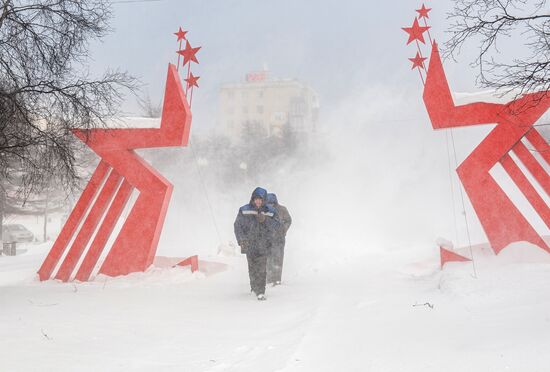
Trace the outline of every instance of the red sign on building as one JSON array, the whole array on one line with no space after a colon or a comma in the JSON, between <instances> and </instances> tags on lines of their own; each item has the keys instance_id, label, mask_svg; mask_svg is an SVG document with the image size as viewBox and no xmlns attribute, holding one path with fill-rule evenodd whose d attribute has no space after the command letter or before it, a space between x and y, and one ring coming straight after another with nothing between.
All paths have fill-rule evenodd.
<instances>
[{"instance_id":1,"label":"red sign on building","mask_svg":"<svg viewBox=\"0 0 550 372\"><path fill-rule=\"evenodd\" d=\"M268 71L259 71L255 72L251 72L246 75L246 81L249 82L255 82L264 81L266 80L268 75Z\"/></svg>"}]
</instances>

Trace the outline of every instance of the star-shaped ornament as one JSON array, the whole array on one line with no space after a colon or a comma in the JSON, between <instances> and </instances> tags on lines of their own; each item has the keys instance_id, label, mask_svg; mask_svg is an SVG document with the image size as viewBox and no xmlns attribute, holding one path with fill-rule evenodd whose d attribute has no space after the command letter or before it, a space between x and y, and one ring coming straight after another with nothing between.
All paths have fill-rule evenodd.
<instances>
[{"instance_id":1,"label":"star-shaped ornament","mask_svg":"<svg viewBox=\"0 0 550 372\"><path fill-rule=\"evenodd\" d=\"M425 39L424 41L423 33L429 29L431 27L427 26L420 26L417 18L415 18L412 26L407 28L408 27L402 28L402 29L409 34L409 38L407 42L407 45L411 43L413 41L417 40L425 44Z\"/></svg>"},{"instance_id":2,"label":"star-shaped ornament","mask_svg":"<svg viewBox=\"0 0 550 372\"><path fill-rule=\"evenodd\" d=\"M421 9L418 9L415 11L419 13L418 19L424 18L428 19L429 17L428 12L432 10L432 8L426 8L424 4L423 3Z\"/></svg>"},{"instance_id":3,"label":"star-shaped ornament","mask_svg":"<svg viewBox=\"0 0 550 372\"><path fill-rule=\"evenodd\" d=\"M191 72L189 78L185 79L188 85L188 87L193 87L193 86L198 88L199 87L197 83L198 79L200 79L200 77L198 76L194 76Z\"/></svg>"},{"instance_id":4,"label":"star-shaped ornament","mask_svg":"<svg viewBox=\"0 0 550 372\"><path fill-rule=\"evenodd\" d=\"M409 58L410 61L413 62L413 65L411 69L417 68L421 68L424 69L424 64L423 66L424 61L428 58L424 57L421 57L419 52L417 52L415 57L413 58Z\"/></svg>"},{"instance_id":5,"label":"star-shaped ornament","mask_svg":"<svg viewBox=\"0 0 550 372\"><path fill-rule=\"evenodd\" d=\"M183 31L181 27L180 26L178 32L177 32L173 34L177 36L177 41L186 40L186 33L187 35L188 31Z\"/></svg>"},{"instance_id":6,"label":"star-shaped ornament","mask_svg":"<svg viewBox=\"0 0 550 372\"><path fill-rule=\"evenodd\" d=\"M195 55L201 48L202 47L192 48L190 44L186 39L186 46L184 50L179 50L177 53L183 56L184 60L183 62L183 66L184 66L190 61L194 62L198 64L199 63Z\"/></svg>"}]
</instances>

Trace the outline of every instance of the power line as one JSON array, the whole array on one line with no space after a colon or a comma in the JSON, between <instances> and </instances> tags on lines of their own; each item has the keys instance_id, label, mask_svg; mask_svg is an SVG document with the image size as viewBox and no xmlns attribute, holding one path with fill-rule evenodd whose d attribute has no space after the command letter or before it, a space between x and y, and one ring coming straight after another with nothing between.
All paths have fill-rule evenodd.
<instances>
[{"instance_id":1,"label":"power line","mask_svg":"<svg viewBox=\"0 0 550 372\"><path fill-rule=\"evenodd\" d=\"M471 259L474 275L477 280L477 273L475 261L474 257L473 252L469 227L464 198L464 194L462 188L459 184L459 188L462 205L467 234L468 240ZM453 129L450 127L450 137L452 142L455 164L455 166L458 167L458 163L455 144L453 133Z\"/></svg>"},{"instance_id":2,"label":"power line","mask_svg":"<svg viewBox=\"0 0 550 372\"><path fill-rule=\"evenodd\" d=\"M453 218L454 222L455 236L457 247L460 246L457 223L456 212L456 205L454 195L453 179L452 175L451 158L449 142L449 131L445 131L446 137L446 142L448 162L448 169L450 185Z\"/></svg>"},{"instance_id":3,"label":"power line","mask_svg":"<svg viewBox=\"0 0 550 372\"><path fill-rule=\"evenodd\" d=\"M200 169L200 164L199 166L198 158L195 151L190 138L189 141L189 148L190 148L195 161L195 165L199 176L207 203L216 232L217 236L218 236L219 244L223 244L222 238L220 232L211 202L209 197L204 178Z\"/></svg>"}]
</instances>

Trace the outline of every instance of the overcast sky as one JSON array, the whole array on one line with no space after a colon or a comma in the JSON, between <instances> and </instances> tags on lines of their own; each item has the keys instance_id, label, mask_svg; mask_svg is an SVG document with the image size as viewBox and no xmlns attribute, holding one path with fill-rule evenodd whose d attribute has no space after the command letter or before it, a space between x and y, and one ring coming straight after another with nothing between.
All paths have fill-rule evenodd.
<instances>
[{"instance_id":1,"label":"overcast sky","mask_svg":"<svg viewBox=\"0 0 550 372\"><path fill-rule=\"evenodd\" d=\"M418 74L410 69L409 57L413 57L416 51L413 45L405 45L408 36L400 28L410 26L421 3L414 1L382 1L284 0L275 1L241 0L162 0L146 2L118 2L114 4L113 32L100 44L94 44L92 48L93 62L92 70L97 72L107 68L122 68L141 78L154 101L162 98L167 63L176 61L177 42L173 33L181 26L185 29L192 46L203 46L197 56L201 65L194 67L194 73L202 76L199 81L200 89L194 93L194 122L201 118L205 126L214 125L218 89L221 83L242 80L246 72L268 66L272 76L296 78L310 84L320 95L321 108L325 110L342 103L366 88L378 86L397 91L409 90L420 98L421 88ZM466 54L460 64L449 63L447 69L453 90L474 90L474 72L468 65L472 58ZM452 1L440 1L426 6L434 8L430 14L433 37L442 41L448 36L444 33L448 25L446 15ZM140 113L134 99L129 99L124 108L129 112Z\"/></svg>"}]
</instances>

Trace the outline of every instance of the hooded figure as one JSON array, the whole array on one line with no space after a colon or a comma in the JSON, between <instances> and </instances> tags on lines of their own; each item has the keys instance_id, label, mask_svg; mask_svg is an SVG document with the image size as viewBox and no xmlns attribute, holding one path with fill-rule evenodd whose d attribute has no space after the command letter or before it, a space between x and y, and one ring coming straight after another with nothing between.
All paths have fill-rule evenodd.
<instances>
[{"instance_id":1,"label":"hooded figure","mask_svg":"<svg viewBox=\"0 0 550 372\"><path fill-rule=\"evenodd\" d=\"M253 192L249 203L240 208L234 224L234 229L236 238L242 253L247 255L248 267L251 289L257 296L259 300L265 300L266 273L267 255L269 250L273 243L278 230L280 229L277 215L275 209L266 204L267 192L265 189L258 187Z\"/></svg>"},{"instance_id":2,"label":"hooded figure","mask_svg":"<svg viewBox=\"0 0 550 372\"><path fill-rule=\"evenodd\" d=\"M282 271L284 256L284 250L287 232L292 223L292 219L286 207L278 203L277 197L274 193L267 194L267 204L275 209L279 220L279 224L272 247L271 248L268 256L267 267L267 282L276 285L281 284Z\"/></svg>"}]
</instances>

